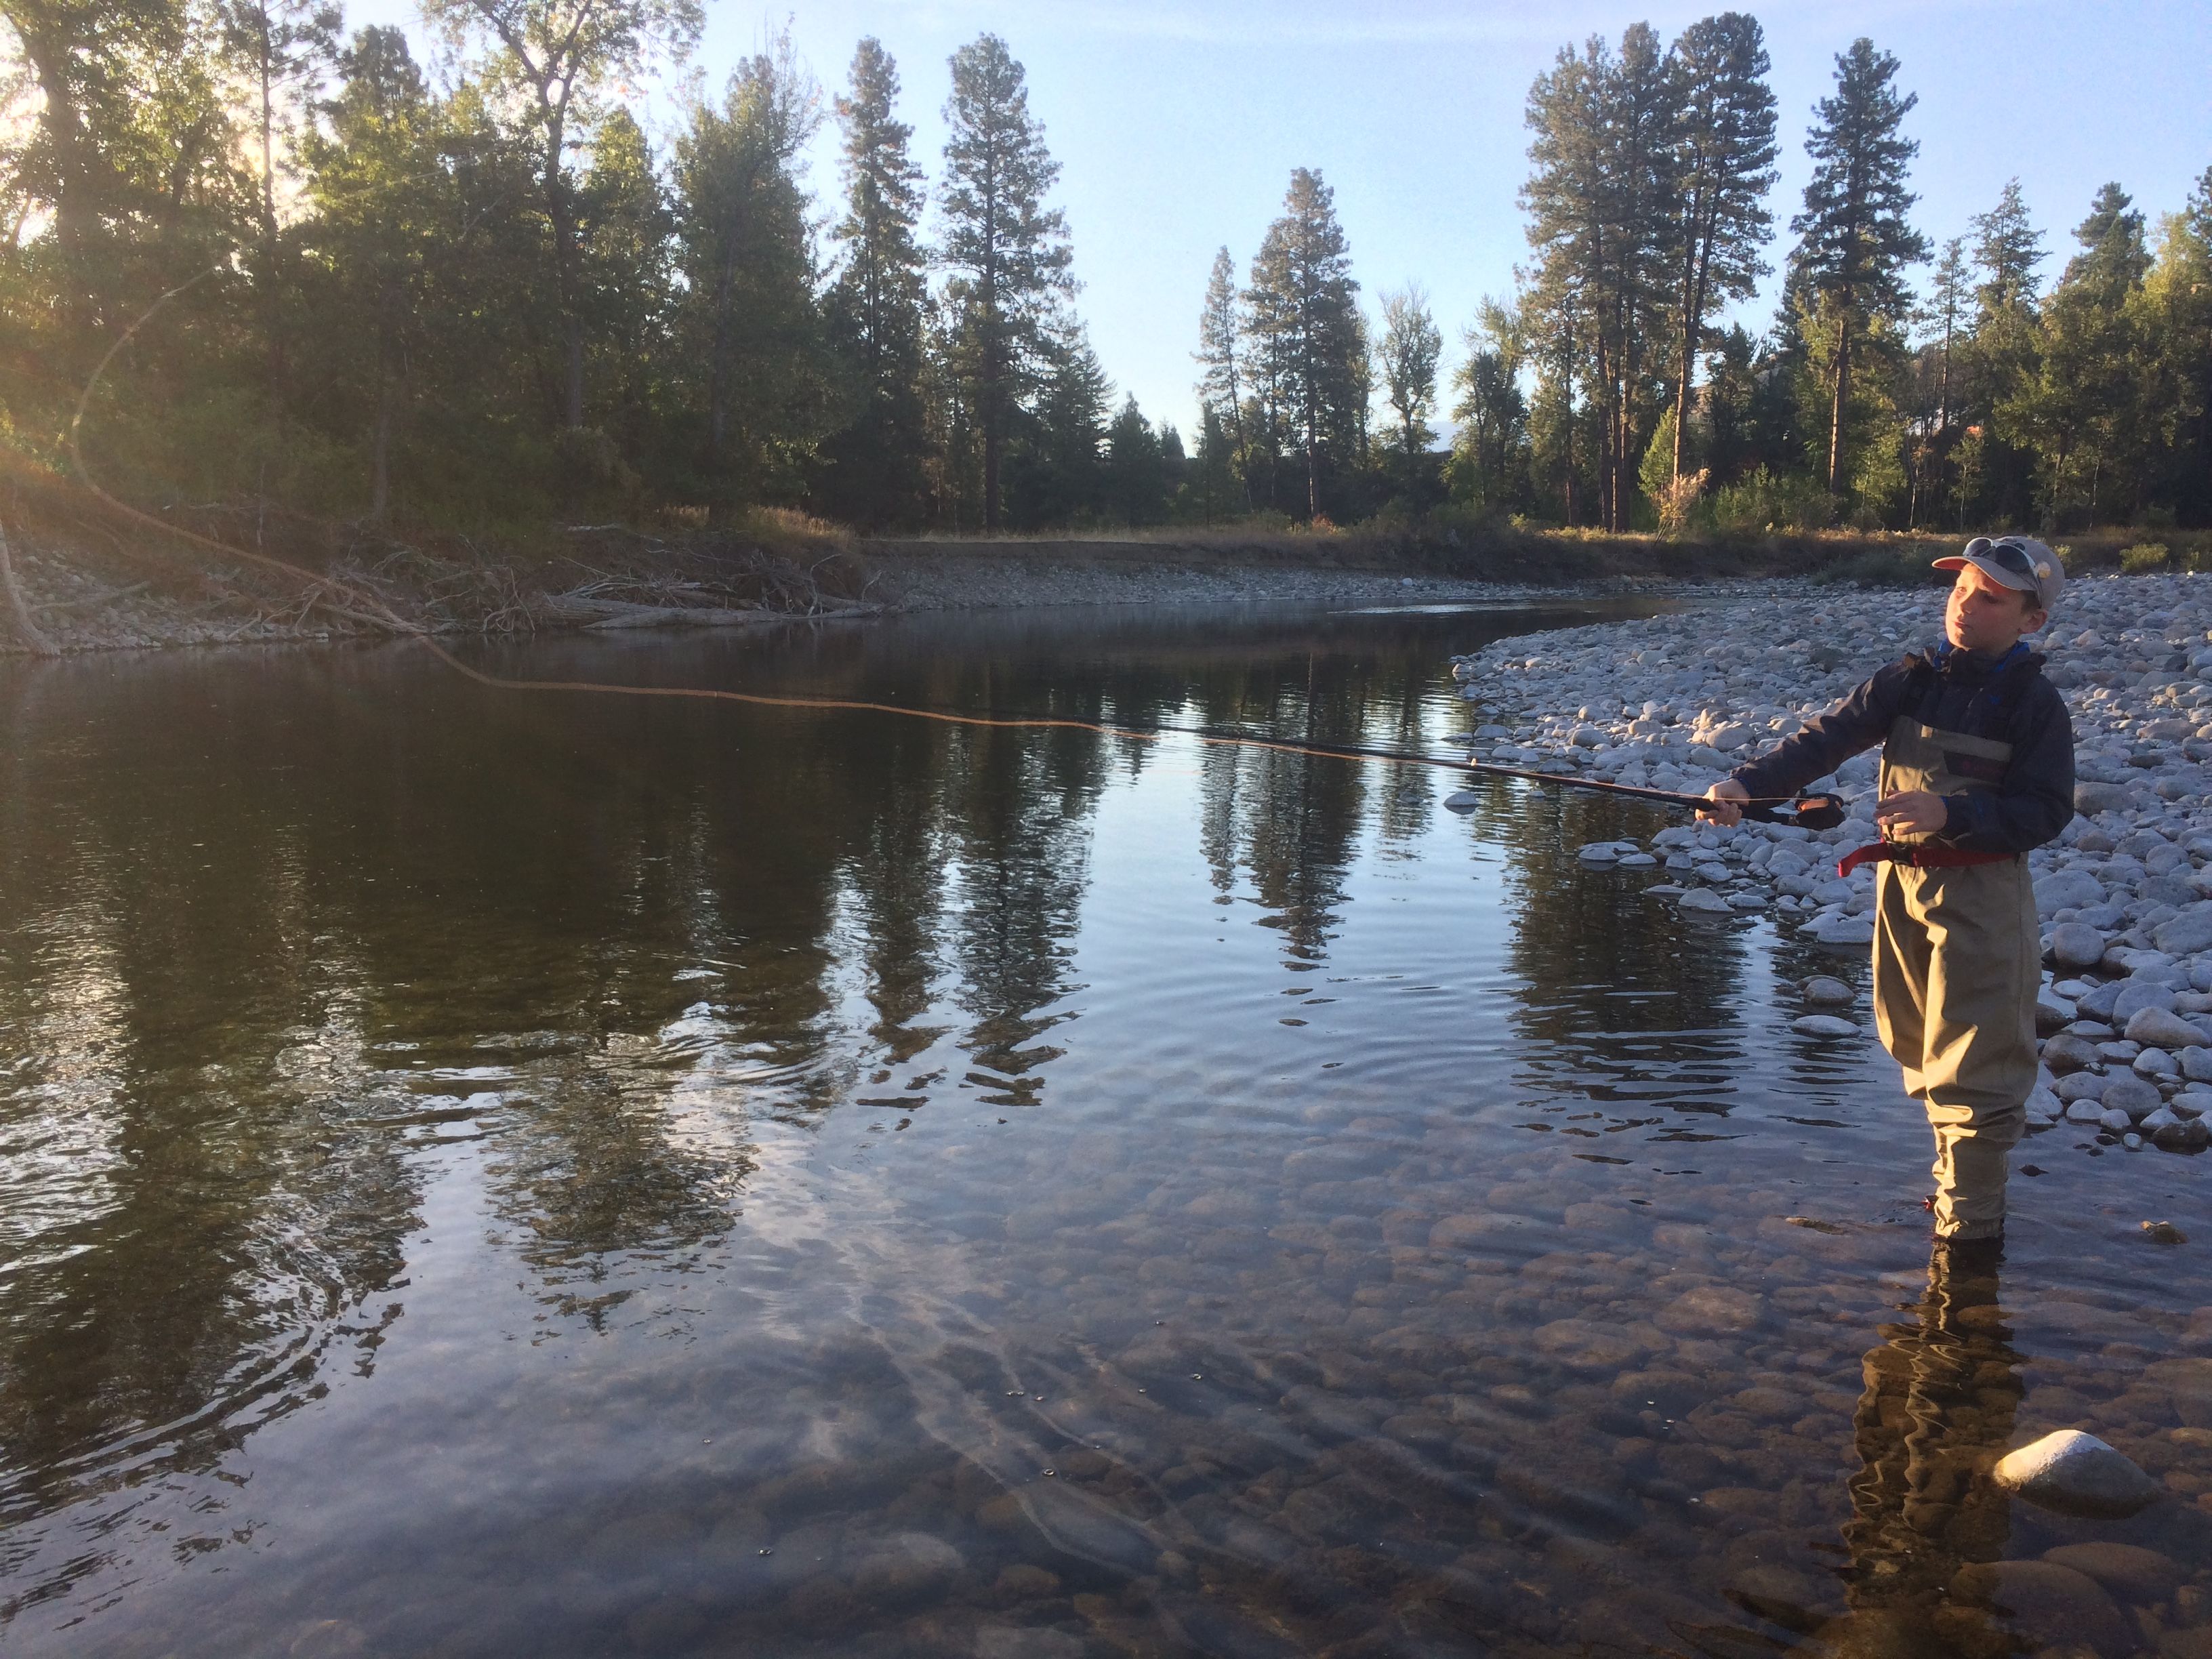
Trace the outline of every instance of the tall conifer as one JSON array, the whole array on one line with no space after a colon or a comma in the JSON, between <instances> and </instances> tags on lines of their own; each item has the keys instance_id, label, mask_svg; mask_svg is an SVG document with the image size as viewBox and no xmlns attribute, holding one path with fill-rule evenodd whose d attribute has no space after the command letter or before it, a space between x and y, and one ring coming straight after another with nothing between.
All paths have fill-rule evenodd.
<instances>
[{"instance_id":1,"label":"tall conifer","mask_svg":"<svg viewBox=\"0 0 2212 1659\"><path fill-rule=\"evenodd\" d=\"M1000 470L1009 413L1038 368L1056 300L1072 289L1065 217L1042 203L1060 170L1045 147L1043 128L1029 112L1024 71L997 35L986 33L954 54L951 61L953 89L947 105L945 260L960 272L954 287L983 448L983 528L995 531L1000 519Z\"/></svg>"},{"instance_id":2,"label":"tall conifer","mask_svg":"<svg viewBox=\"0 0 2212 1659\"><path fill-rule=\"evenodd\" d=\"M1854 348L1873 318L1895 318L1907 305L1903 271L1929 257L1928 240L1911 227L1905 216L1917 198L1906 188L1909 166L1919 146L1902 135L1903 118L1917 106L1917 94L1899 94L1893 85L1899 61L1863 36L1837 58L1836 92L1820 101L1806 146L1815 168L1790 229L1801 238L1795 256L1799 280L1823 302L1835 337L1831 372L1832 402L1826 471L1830 493L1843 488L1845 425Z\"/></svg>"},{"instance_id":3,"label":"tall conifer","mask_svg":"<svg viewBox=\"0 0 2212 1659\"><path fill-rule=\"evenodd\" d=\"M922 175L907 149L912 128L895 117L899 83L895 63L875 39L861 40L852 62L850 90L835 106L843 134L844 213L831 234L843 252L828 300L830 330L852 380L855 407L849 423L830 443L830 494L844 515L871 525L911 520L921 512L927 433L921 384L927 284L917 228L924 200Z\"/></svg>"},{"instance_id":4,"label":"tall conifer","mask_svg":"<svg viewBox=\"0 0 2212 1659\"><path fill-rule=\"evenodd\" d=\"M1681 476L1697 362L1708 317L1723 301L1747 299L1767 269L1760 255L1772 224L1765 199L1776 178L1776 101L1765 81L1771 65L1759 21L1747 14L1731 12L1702 19L1686 29L1673 48L1672 66L1680 106L1677 191L1681 223L1677 236L1680 345L1671 474Z\"/></svg>"},{"instance_id":5,"label":"tall conifer","mask_svg":"<svg viewBox=\"0 0 2212 1659\"><path fill-rule=\"evenodd\" d=\"M1280 216L1269 228L1253 266L1248 302L1251 333L1267 362L1282 408L1295 419L1307 477L1308 517L1322 517L1322 482L1325 471L1357 454L1364 412L1364 336L1346 240L1335 215L1333 191L1316 171L1295 168Z\"/></svg>"}]
</instances>

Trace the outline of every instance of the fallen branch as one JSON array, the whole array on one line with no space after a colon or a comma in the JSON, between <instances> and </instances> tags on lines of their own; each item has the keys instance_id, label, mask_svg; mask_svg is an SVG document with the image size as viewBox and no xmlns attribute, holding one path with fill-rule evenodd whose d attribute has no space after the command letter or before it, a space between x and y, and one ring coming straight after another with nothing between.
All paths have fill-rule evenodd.
<instances>
[{"instance_id":1,"label":"fallen branch","mask_svg":"<svg viewBox=\"0 0 2212 1659\"><path fill-rule=\"evenodd\" d=\"M30 607L33 611L44 612L68 610L83 606L94 606L105 604L144 590L153 586L149 580L138 582L97 594L44 603Z\"/></svg>"}]
</instances>

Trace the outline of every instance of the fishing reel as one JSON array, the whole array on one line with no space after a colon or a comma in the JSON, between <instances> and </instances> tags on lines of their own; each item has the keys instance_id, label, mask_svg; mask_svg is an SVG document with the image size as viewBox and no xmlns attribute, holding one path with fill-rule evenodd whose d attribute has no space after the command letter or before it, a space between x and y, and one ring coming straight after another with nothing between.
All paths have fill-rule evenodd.
<instances>
[{"instance_id":1,"label":"fishing reel","mask_svg":"<svg viewBox=\"0 0 2212 1659\"><path fill-rule=\"evenodd\" d=\"M1780 824L1793 824L1810 831L1820 831L1836 828L1844 823L1847 815L1842 799L1832 793L1802 794L1791 801L1773 805L1745 805L1741 810L1743 818Z\"/></svg>"}]
</instances>

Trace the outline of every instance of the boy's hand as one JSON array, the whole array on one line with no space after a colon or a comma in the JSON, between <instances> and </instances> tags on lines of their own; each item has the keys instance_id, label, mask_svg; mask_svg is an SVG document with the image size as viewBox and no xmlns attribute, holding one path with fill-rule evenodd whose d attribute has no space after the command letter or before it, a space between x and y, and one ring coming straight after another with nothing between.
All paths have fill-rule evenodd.
<instances>
[{"instance_id":1,"label":"boy's hand","mask_svg":"<svg viewBox=\"0 0 2212 1659\"><path fill-rule=\"evenodd\" d=\"M1715 784L1707 790L1705 799L1715 804L1709 808L1699 808L1698 816L1725 826L1732 826L1741 822L1741 813L1737 803L1749 799L1747 792L1742 785L1731 778Z\"/></svg>"},{"instance_id":2,"label":"boy's hand","mask_svg":"<svg viewBox=\"0 0 2212 1659\"><path fill-rule=\"evenodd\" d=\"M1942 830L1948 824L1948 803L1943 796L1927 791L1905 791L1882 798L1876 805L1875 818L1884 827L1913 834L1928 834Z\"/></svg>"}]
</instances>

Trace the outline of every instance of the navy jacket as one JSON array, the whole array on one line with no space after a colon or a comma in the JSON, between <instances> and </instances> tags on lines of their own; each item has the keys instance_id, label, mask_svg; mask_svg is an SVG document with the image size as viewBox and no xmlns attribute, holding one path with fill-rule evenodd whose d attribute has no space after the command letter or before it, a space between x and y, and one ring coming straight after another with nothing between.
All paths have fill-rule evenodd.
<instances>
[{"instance_id":1,"label":"navy jacket","mask_svg":"<svg viewBox=\"0 0 2212 1659\"><path fill-rule=\"evenodd\" d=\"M2041 674L2044 659L2021 648L1996 660L1946 645L1912 653L1881 669L1833 709L1731 775L1753 797L1788 797L1860 752L1884 743L1899 715L1909 715L1933 727L2009 743L2014 753L1997 791L1948 797L1948 824L1936 841L1967 852L2021 853L2051 841L2074 816L2075 757L2070 715L2059 692Z\"/></svg>"}]
</instances>

